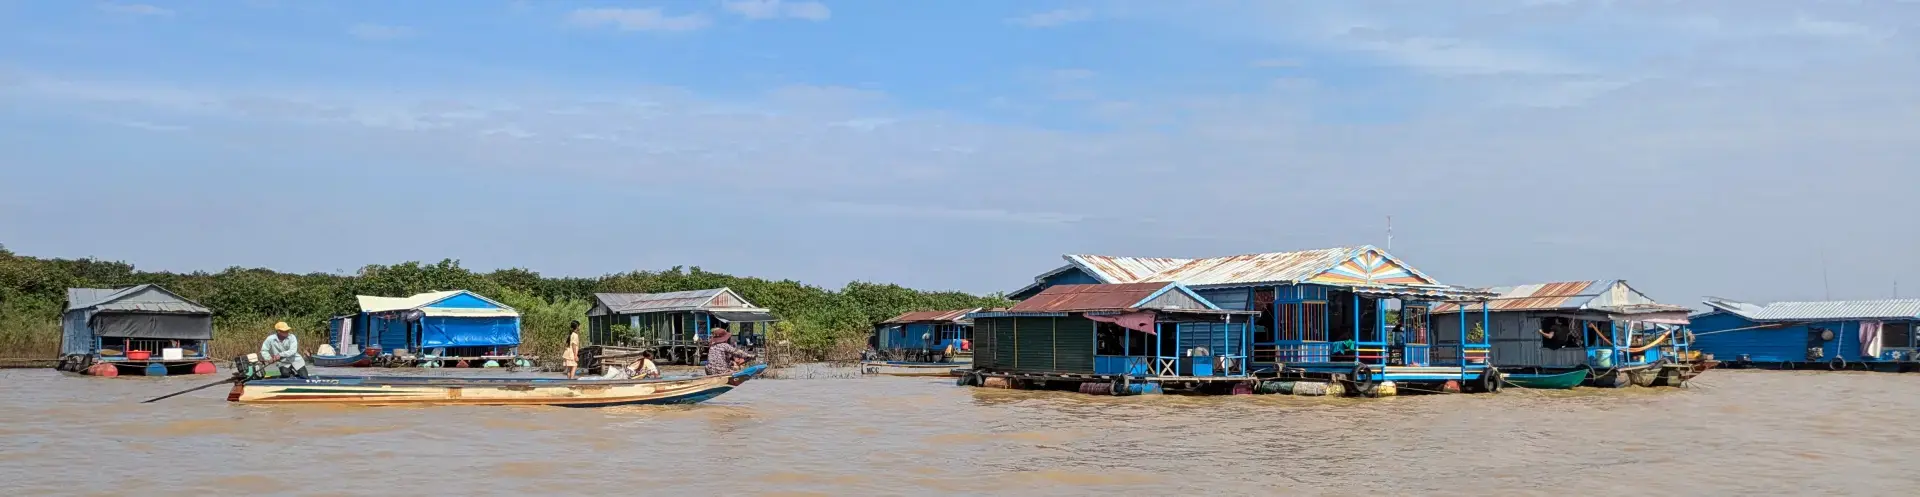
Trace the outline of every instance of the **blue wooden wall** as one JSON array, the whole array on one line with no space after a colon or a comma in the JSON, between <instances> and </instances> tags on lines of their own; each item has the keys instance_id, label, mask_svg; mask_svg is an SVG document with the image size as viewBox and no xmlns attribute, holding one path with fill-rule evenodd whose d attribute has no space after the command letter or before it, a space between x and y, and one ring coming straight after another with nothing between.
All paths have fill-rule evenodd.
<instances>
[{"instance_id":1,"label":"blue wooden wall","mask_svg":"<svg viewBox=\"0 0 1920 497\"><path fill-rule=\"evenodd\" d=\"M1808 338L1811 329L1818 327L1835 331L1835 339L1821 345L1824 352L1821 362L1842 358L1850 362L1868 360L1860 355L1859 329L1860 321L1843 321L1795 324L1777 328L1745 329L1759 324L1731 313L1718 312L1693 318L1689 327L1696 334L1692 349L1713 354L1719 361L1735 361L1744 353L1753 362L1804 362L1809 345Z\"/></svg>"}]
</instances>

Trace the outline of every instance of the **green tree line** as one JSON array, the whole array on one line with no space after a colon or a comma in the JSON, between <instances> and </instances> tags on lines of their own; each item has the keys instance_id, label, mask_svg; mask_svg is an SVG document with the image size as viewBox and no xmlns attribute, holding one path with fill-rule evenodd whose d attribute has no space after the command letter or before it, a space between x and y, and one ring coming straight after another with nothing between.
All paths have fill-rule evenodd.
<instances>
[{"instance_id":1,"label":"green tree line","mask_svg":"<svg viewBox=\"0 0 1920 497\"><path fill-rule=\"evenodd\" d=\"M292 274L261 268L230 268L220 272L144 272L125 262L87 259L42 258L14 254L0 244L0 357L52 357L58 354L59 322L67 287L116 288L152 282L211 308L215 313L217 353L236 352L256 347L274 321L285 321L296 328L308 344L320 343L329 317L357 312L356 295L405 296L424 292L467 289L514 307L522 316L523 354L553 352L563 341L568 321L585 320L592 292L649 293L729 287L783 320L778 326L796 351L817 360L862 344L875 323L906 311L1006 306L1011 303L999 295L980 296L954 291L934 292L914 290L891 284L853 282L835 291L790 280L769 280L677 267L662 271L636 271L593 277L547 277L526 269L504 269L482 273L463 268L457 260L365 266L351 275L322 273Z\"/></svg>"}]
</instances>

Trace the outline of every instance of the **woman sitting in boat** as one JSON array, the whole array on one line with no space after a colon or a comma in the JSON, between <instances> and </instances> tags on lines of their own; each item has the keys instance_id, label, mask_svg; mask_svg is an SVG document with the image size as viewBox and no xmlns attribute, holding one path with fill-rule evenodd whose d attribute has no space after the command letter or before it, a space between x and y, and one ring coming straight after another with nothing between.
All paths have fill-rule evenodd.
<instances>
[{"instance_id":1,"label":"woman sitting in boat","mask_svg":"<svg viewBox=\"0 0 1920 497\"><path fill-rule=\"evenodd\" d=\"M636 361L623 366L607 366L601 379L656 379L662 377L656 365L652 360L653 356L651 351L642 351Z\"/></svg>"},{"instance_id":2,"label":"woman sitting in boat","mask_svg":"<svg viewBox=\"0 0 1920 497\"><path fill-rule=\"evenodd\" d=\"M752 354L732 344L730 331L725 328L715 327L710 332L710 345L708 351L708 357L705 367L706 374L711 375L729 374L739 371L744 367L745 363L755 358Z\"/></svg>"}]
</instances>

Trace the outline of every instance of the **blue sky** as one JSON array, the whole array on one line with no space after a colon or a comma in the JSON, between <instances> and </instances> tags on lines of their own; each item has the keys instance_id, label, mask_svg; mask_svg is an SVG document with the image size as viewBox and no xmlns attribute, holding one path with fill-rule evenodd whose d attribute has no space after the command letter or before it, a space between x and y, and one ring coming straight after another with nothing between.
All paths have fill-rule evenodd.
<instances>
[{"instance_id":1,"label":"blue sky","mask_svg":"<svg viewBox=\"0 0 1920 497\"><path fill-rule=\"evenodd\" d=\"M1896 280L1920 297L1920 181L1920 2L1614 1L1289 2L1285 1L1011 1L299 2L282 0L104 2L0 0L0 244L29 255L125 259L147 269L214 270L237 264L293 271L349 271L365 264L454 257L477 269L518 266L560 276L685 266L837 286L853 279L980 292L1014 290L1070 253L1194 257L1386 242L1386 216L1394 216L1393 252L1446 283L1486 286L1556 280L1625 278L1659 299L1694 305L1702 294L1754 300L1891 297Z\"/></svg>"}]
</instances>

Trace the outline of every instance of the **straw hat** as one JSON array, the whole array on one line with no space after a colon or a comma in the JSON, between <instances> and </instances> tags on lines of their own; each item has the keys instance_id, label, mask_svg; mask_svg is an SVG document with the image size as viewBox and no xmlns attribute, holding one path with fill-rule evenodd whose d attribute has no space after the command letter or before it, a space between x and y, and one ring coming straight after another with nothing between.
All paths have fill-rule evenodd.
<instances>
[{"instance_id":1,"label":"straw hat","mask_svg":"<svg viewBox=\"0 0 1920 497\"><path fill-rule=\"evenodd\" d=\"M282 321L277 323L272 327L277 331L282 332L286 332L291 330L291 328L286 322Z\"/></svg>"},{"instance_id":2,"label":"straw hat","mask_svg":"<svg viewBox=\"0 0 1920 497\"><path fill-rule=\"evenodd\" d=\"M730 338L730 330L723 328L717 328L717 327L710 330L710 340L715 343L723 342Z\"/></svg>"}]
</instances>

